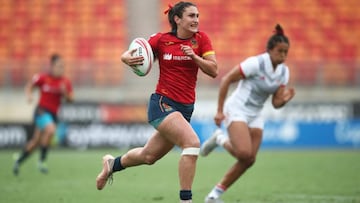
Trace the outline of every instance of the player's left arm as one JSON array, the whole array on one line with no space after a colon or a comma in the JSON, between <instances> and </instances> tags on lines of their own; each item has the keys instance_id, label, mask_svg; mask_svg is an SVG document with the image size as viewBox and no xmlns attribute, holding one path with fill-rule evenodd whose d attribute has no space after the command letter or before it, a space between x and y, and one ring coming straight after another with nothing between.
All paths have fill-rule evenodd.
<instances>
[{"instance_id":1,"label":"player's left arm","mask_svg":"<svg viewBox=\"0 0 360 203\"><path fill-rule=\"evenodd\" d=\"M73 88L71 82L69 80L66 80L62 83L61 88L62 94L66 101L69 102L73 102L74 100Z\"/></svg>"},{"instance_id":2,"label":"player's left arm","mask_svg":"<svg viewBox=\"0 0 360 203\"><path fill-rule=\"evenodd\" d=\"M272 100L272 104L274 107L275 108L280 108L282 107L288 102L295 96L295 89L292 87L286 87L285 85L281 85L273 95Z\"/></svg>"},{"instance_id":3,"label":"player's left arm","mask_svg":"<svg viewBox=\"0 0 360 203\"><path fill-rule=\"evenodd\" d=\"M204 73L214 78L218 75L218 70L217 63L216 59L215 54L209 54L202 57L198 56L190 46L186 45L181 45L181 49L185 55L190 56L193 60L200 68Z\"/></svg>"}]
</instances>

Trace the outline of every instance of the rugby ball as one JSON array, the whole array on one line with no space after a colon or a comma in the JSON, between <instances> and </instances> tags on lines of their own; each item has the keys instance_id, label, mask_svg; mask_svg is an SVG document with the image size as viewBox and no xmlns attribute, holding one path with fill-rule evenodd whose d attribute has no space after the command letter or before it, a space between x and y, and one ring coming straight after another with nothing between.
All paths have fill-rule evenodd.
<instances>
[{"instance_id":1,"label":"rugby ball","mask_svg":"<svg viewBox=\"0 0 360 203\"><path fill-rule=\"evenodd\" d=\"M142 38L136 38L130 43L129 48L129 50L133 50L136 49L132 56L143 56L144 58L143 64L142 65L138 65L132 66L133 72L139 76L144 76L148 74L152 67L154 61L154 57L151 46L150 45L146 39Z\"/></svg>"}]
</instances>

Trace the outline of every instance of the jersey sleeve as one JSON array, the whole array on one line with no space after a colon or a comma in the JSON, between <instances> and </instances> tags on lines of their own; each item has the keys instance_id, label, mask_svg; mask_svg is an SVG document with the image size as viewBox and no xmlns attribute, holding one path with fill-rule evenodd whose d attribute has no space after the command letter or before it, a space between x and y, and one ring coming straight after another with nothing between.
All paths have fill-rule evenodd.
<instances>
[{"instance_id":1,"label":"jersey sleeve","mask_svg":"<svg viewBox=\"0 0 360 203\"><path fill-rule=\"evenodd\" d=\"M290 76L290 74L289 70L287 66L284 66L285 70L283 84L282 85L286 86L288 84Z\"/></svg>"},{"instance_id":2,"label":"jersey sleeve","mask_svg":"<svg viewBox=\"0 0 360 203\"><path fill-rule=\"evenodd\" d=\"M215 52L212 46L212 44L210 39L207 34L203 32L199 32L201 39L201 56L203 57L209 55L215 54Z\"/></svg>"},{"instance_id":3,"label":"jersey sleeve","mask_svg":"<svg viewBox=\"0 0 360 203\"><path fill-rule=\"evenodd\" d=\"M255 57L250 57L248 58L242 62L241 62L239 67L240 71L245 78L248 78L254 76L258 72L259 68L259 63L257 58Z\"/></svg>"},{"instance_id":4,"label":"jersey sleeve","mask_svg":"<svg viewBox=\"0 0 360 203\"><path fill-rule=\"evenodd\" d=\"M31 82L33 86L40 86L44 83L45 75L41 74L35 74L32 78Z\"/></svg>"},{"instance_id":5,"label":"jersey sleeve","mask_svg":"<svg viewBox=\"0 0 360 203\"><path fill-rule=\"evenodd\" d=\"M67 92L72 93L73 91L73 87L71 82L69 81L71 80L65 79L65 87L67 91Z\"/></svg>"},{"instance_id":6,"label":"jersey sleeve","mask_svg":"<svg viewBox=\"0 0 360 203\"><path fill-rule=\"evenodd\" d=\"M161 38L162 34L163 33L157 33L152 35L151 35L148 41L150 45L152 48L154 54L156 57L158 52L159 46L158 46L159 44L159 39Z\"/></svg>"}]
</instances>

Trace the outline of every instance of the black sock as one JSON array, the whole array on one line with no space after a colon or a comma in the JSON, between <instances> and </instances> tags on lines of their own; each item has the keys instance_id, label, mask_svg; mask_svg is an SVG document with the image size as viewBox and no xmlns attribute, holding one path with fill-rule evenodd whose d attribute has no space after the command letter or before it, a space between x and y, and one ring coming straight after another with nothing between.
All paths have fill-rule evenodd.
<instances>
[{"instance_id":1,"label":"black sock","mask_svg":"<svg viewBox=\"0 0 360 203\"><path fill-rule=\"evenodd\" d=\"M180 199L183 200L191 200L192 198L192 191L190 190L180 190Z\"/></svg>"},{"instance_id":2,"label":"black sock","mask_svg":"<svg viewBox=\"0 0 360 203\"><path fill-rule=\"evenodd\" d=\"M43 162L45 161L47 157L48 147L46 146L41 146L40 157L40 161Z\"/></svg>"},{"instance_id":3,"label":"black sock","mask_svg":"<svg viewBox=\"0 0 360 203\"><path fill-rule=\"evenodd\" d=\"M25 159L26 161L26 159L30 154L31 153L25 150L24 149L22 153L16 162L19 164L21 164Z\"/></svg>"},{"instance_id":4,"label":"black sock","mask_svg":"<svg viewBox=\"0 0 360 203\"><path fill-rule=\"evenodd\" d=\"M114 161L114 164L112 170L113 172L120 171L124 169L126 169L122 166L121 161L121 156L117 157L116 157Z\"/></svg>"}]
</instances>

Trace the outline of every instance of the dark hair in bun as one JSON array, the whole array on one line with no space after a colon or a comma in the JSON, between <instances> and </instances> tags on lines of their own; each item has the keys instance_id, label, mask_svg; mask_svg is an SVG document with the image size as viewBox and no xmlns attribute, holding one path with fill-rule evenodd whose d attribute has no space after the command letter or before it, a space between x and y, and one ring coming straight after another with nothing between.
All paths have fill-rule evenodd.
<instances>
[{"instance_id":1,"label":"dark hair in bun","mask_svg":"<svg viewBox=\"0 0 360 203\"><path fill-rule=\"evenodd\" d=\"M267 50L269 50L273 49L276 45L278 43L284 42L290 45L289 40L285 35L285 33L283 29L280 24L277 24L275 28L274 34L269 38L267 45Z\"/></svg>"}]
</instances>

